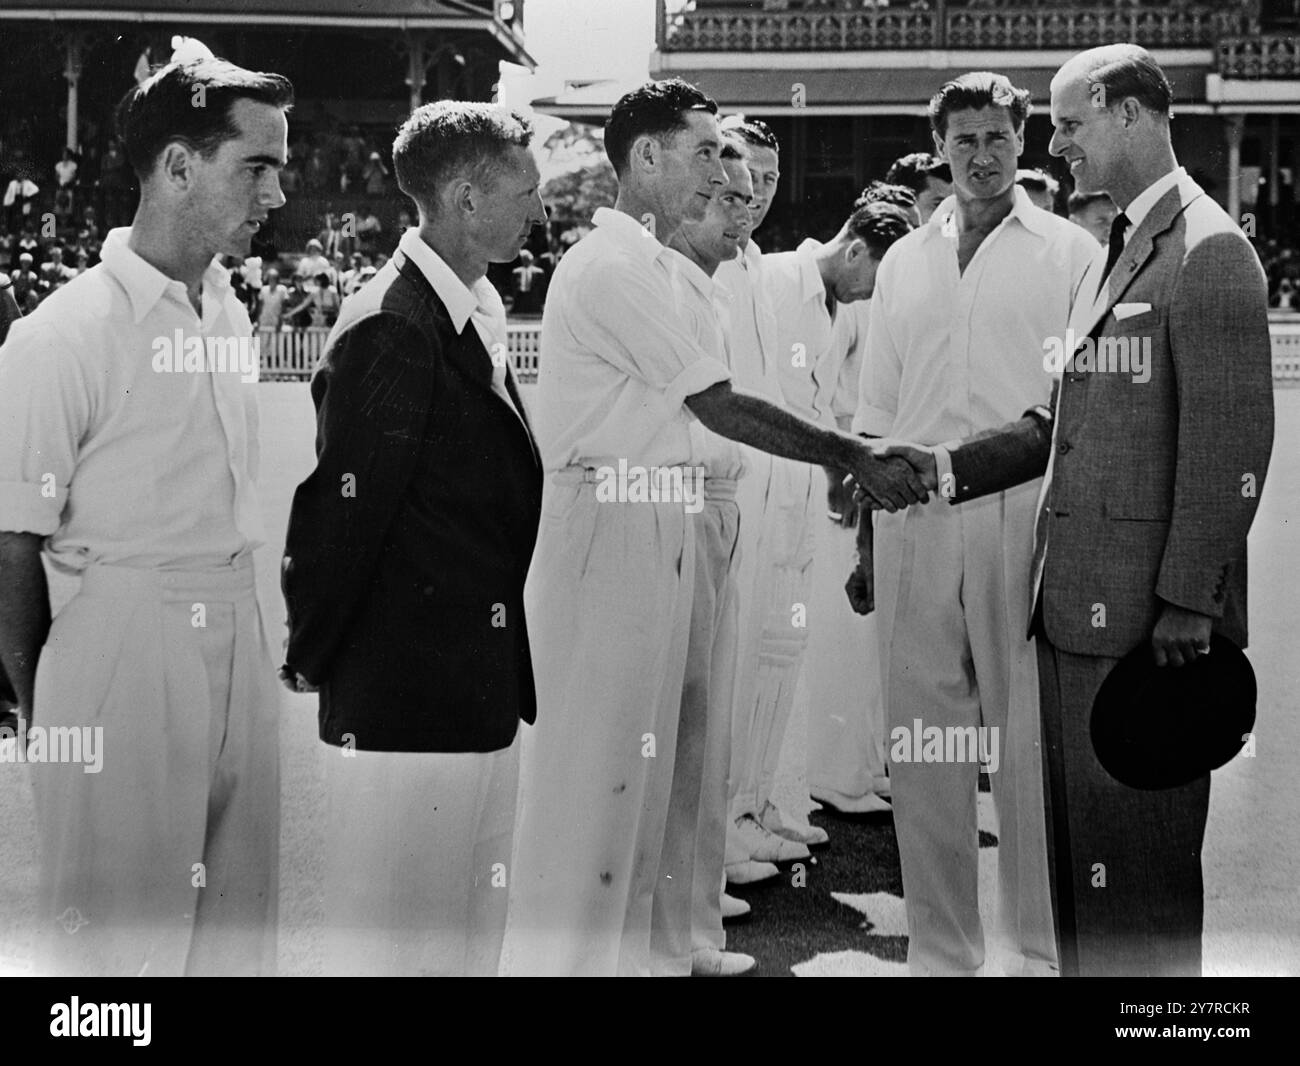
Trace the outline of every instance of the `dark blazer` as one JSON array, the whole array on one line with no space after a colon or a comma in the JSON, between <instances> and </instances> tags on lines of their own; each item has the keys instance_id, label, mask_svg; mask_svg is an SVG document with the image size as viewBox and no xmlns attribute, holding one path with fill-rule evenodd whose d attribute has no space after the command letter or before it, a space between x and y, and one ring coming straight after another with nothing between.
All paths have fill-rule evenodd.
<instances>
[{"instance_id":1,"label":"dark blazer","mask_svg":"<svg viewBox=\"0 0 1300 1066\"><path fill-rule=\"evenodd\" d=\"M310 387L317 411L317 469L297 488L291 509L282 574L290 631L285 664L320 687L320 736L327 743L381 751L489 752L510 746L520 720L535 721L536 705L522 593L539 523L542 476L530 430L491 387L491 360L470 321L458 336L446 308L417 267L399 250L369 284L345 301ZM512 377L507 376L508 392L523 411Z\"/></svg>"},{"instance_id":2,"label":"dark blazer","mask_svg":"<svg viewBox=\"0 0 1300 1066\"><path fill-rule=\"evenodd\" d=\"M1131 236L1109 280L1107 294L1095 303L1101 257L1081 280L1070 322L1076 341L1124 338L1130 346L1149 346L1149 381L1137 381L1127 373L1064 372L1053 409L1036 409L1008 428L979 435L952 449L954 503L1041 476L1055 450L1050 486L1038 519L1037 548L1042 553L1041 607L1044 630L1054 646L1074 654L1120 657L1150 637L1165 602L1212 617L1214 631L1246 646L1246 539L1265 479L1273 438L1273 394L1265 277L1255 252L1232 220L1189 179L1162 197ZM1115 307L1137 312L1120 319Z\"/></svg>"}]
</instances>

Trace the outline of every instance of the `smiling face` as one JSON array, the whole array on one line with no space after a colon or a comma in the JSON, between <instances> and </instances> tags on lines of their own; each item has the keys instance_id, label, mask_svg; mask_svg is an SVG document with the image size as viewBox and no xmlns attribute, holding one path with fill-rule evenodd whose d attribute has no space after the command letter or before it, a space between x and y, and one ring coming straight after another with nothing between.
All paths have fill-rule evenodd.
<instances>
[{"instance_id":1,"label":"smiling face","mask_svg":"<svg viewBox=\"0 0 1300 1066\"><path fill-rule=\"evenodd\" d=\"M721 142L715 115L705 111L687 111L682 114L686 127L656 139L659 148L654 154L658 166L655 180L665 209L678 222L703 220L716 190L726 184L727 176L720 159ZM668 236L660 232L660 240Z\"/></svg>"},{"instance_id":2,"label":"smiling face","mask_svg":"<svg viewBox=\"0 0 1300 1066\"><path fill-rule=\"evenodd\" d=\"M750 209L752 218L751 230L756 230L763 222L774 201L780 178L779 159L777 151L765 146L747 145L747 164L754 192L754 199Z\"/></svg>"},{"instance_id":3,"label":"smiling face","mask_svg":"<svg viewBox=\"0 0 1300 1066\"><path fill-rule=\"evenodd\" d=\"M489 262L510 262L517 258L533 227L545 223L546 215L539 191L540 175L535 159L529 149L516 145L507 145L487 187L475 186L473 196L475 207L472 224L474 240L485 253Z\"/></svg>"},{"instance_id":4,"label":"smiling face","mask_svg":"<svg viewBox=\"0 0 1300 1066\"><path fill-rule=\"evenodd\" d=\"M992 200L1006 195L1014 183L1018 160L1024 149L1024 131L1016 129L1010 110L1004 106L993 105L975 109L958 110L948 113L946 132L942 139L935 132L934 141L938 155L951 166L954 192L961 201Z\"/></svg>"},{"instance_id":5,"label":"smiling face","mask_svg":"<svg viewBox=\"0 0 1300 1066\"><path fill-rule=\"evenodd\" d=\"M749 170L743 160L726 159L722 161L728 180L726 185L719 189L701 221L683 223L682 237L702 259L716 263L732 259L747 240L751 229L751 203L753 196L753 186Z\"/></svg>"},{"instance_id":6,"label":"smiling face","mask_svg":"<svg viewBox=\"0 0 1300 1066\"><path fill-rule=\"evenodd\" d=\"M286 203L278 178L287 158L287 118L280 108L248 99L238 99L231 105L230 118L238 131L235 137L225 141L208 157L188 151L193 178L186 192L189 232L200 249L212 248L214 254L245 256L251 251L252 239L272 210ZM163 167L173 150L171 146L163 152Z\"/></svg>"},{"instance_id":7,"label":"smiling face","mask_svg":"<svg viewBox=\"0 0 1300 1066\"><path fill-rule=\"evenodd\" d=\"M1121 136L1123 131L1119 109L1096 106L1096 99L1085 76L1072 77L1054 78L1051 87L1050 113L1054 131L1049 147L1051 155L1066 158L1078 192L1107 192L1120 176L1123 163Z\"/></svg>"}]
</instances>

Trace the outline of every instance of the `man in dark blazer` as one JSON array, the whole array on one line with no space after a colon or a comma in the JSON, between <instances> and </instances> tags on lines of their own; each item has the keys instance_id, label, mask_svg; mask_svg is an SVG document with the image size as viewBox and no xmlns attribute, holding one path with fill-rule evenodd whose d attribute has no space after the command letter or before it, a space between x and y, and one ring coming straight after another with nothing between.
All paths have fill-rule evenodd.
<instances>
[{"instance_id":1,"label":"man in dark blazer","mask_svg":"<svg viewBox=\"0 0 1300 1066\"><path fill-rule=\"evenodd\" d=\"M319 736L329 746L330 849L325 878L329 972L407 974L496 974L517 784L517 726L537 713L522 592L537 532L543 479L532 436L507 360L505 307L485 276L488 263L513 261L532 227L545 220L527 121L502 107L441 101L418 109L399 130L393 152L399 185L418 205L420 220L374 280L345 302L311 386L317 410L317 467L294 494L282 571L290 631L282 677L300 692L320 687Z\"/></svg>"},{"instance_id":2,"label":"man in dark blazer","mask_svg":"<svg viewBox=\"0 0 1300 1066\"><path fill-rule=\"evenodd\" d=\"M1051 82L1052 154L1067 158L1080 191L1107 191L1120 209L1108 248L1101 251L1076 290L1070 324L1061 338L1045 338L1045 360L1065 357L1055 405L1030 411L1019 423L934 449L933 484L955 504L1046 474L1036 524L1032 626L1038 642L1053 904L1063 975L1200 975L1203 908L1201 853L1209 801L1209 774L1179 788L1143 792L1118 783L1097 762L1088 732L1092 705L1103 680L1122 656L1148 642L1157 665L1176 668L1208 652L1212 632L1246 645L1246 542L1268 466L1273 434L1273 401L1265 277L1255 253L1233 220L1177 165L1170 143L1171 88L1151 55L1134 45L1113 45L1082 53L1068 62Z\"/></svg>"}]
</instances>

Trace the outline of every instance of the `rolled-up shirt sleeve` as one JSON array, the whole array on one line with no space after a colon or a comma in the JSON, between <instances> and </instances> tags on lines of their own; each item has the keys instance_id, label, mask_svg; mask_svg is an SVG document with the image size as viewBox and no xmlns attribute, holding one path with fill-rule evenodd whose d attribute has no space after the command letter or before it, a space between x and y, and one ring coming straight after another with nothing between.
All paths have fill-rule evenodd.
<instances>
[{"instance_id":1,"label":"rolled-up shirt sleeve","mask_svg":"<svg viewBox=\"0 0 1300 1066\"><path fill-rule=\"evenodd\" d=\"M60 527L82 440L90 423L91 401L75 345L48 325L29 328L22 322L16 324L0 353L0 530L50 536Z\"/></svg>"},{"instance_id":2,"label":"rolled-up shirt sleeve","mask_svg":"<svg viewBox=\"0 0 1300 1066\"><path fill-rule=\"evenodd\" d=\"M573 316L571 326L576 342L596 353L628 375L642 381L663 395L666 409L672 410L682 406L686 398L732 377L726 365L711 356L699 345L686 323L664 312L676 306L666 273L661 287L653 273L634 269L619 261L586 269L580 281L584 295L579 312ZM656 263L654 270L665 269Z\"/></svg>"}]
</instances>

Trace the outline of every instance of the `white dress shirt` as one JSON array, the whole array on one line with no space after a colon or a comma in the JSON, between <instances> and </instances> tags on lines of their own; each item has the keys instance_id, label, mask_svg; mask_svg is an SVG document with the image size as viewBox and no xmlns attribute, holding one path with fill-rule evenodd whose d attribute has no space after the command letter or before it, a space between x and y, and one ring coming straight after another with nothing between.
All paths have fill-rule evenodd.
<instances>
[{"instance_id":1,"label":"white dress shirt","mask_svg":"<svg viewBox=\"0 0 1300 1066\"><path fill-rule=\"evenodd\" d=\"M505 386L508 364L508 333L506 313L502 299L496 289L485 276L477 279L472 287L467 287L435 250L420 238L418 228L408 228L399 240L399 248L417 267L446 307L457 334L462 334L467 321L471 321L491 361L492 389L516 414L520 415Z\"/></svg>"},{"instance_id":2,"label":"white dress shirt","mask_svg":"<svg viewBox=\"0 0 1300 1066\"><path fill-rule=\"evenodd\" d=\"M681 318L673 278L673 253L628 214L603 207L593 215L594 230L567 253L556 269L544 309L535 431L547 472L573 465L593 467L617 465L619 458L644 467L683 465L692 457L691 422L695 420L684 399L732 376L725 365L705 352Z\"/></svg>"},{"instance_id":3,"label":"white dress shirt","mask_svg":"<svg viewBox=\"0 0 1300 1066\"><path fill-rule=\"evenodd\" d=\"M718 284L688 257L672 249L675 286L683 321L689 324L701 347L712 357L731 369L731 361L727 340L731 333L731 296L726 288ZM735 442L706 428L696 419L689 425L693 443L692 464L704 467L708 476L733 479L742 475L744 468L740 446Z\"/></svg>"},{"instance_id":4,"label":"white dress shirt","mask_svg":"<svg viewBox=\"0 0 1300 1066\"><path fill-rule=\"evenodd\" d=\"M1122 212L1128 220L1124 235L1125 244L1158 201L1169 191L1188 178L1185 168L1180 166L1156 180L1138 195Z\"/></svg>"},{"instance_id":5,"label":"white dress shirt","mask_svg":"<svg viewBox=\"0 0 1300 1066\"><path fill-rule=\"evenodd\" d=\"M130 229L114 229L103 242L102 261L50 296L32 315L15 323L0 354L0 530L44 534L50 562L66 573L97 563L159 569L205 569L226 565L262 542L263 534L255 487L258 465L257 385L238 372L216 369L161 372L154 368L159 343L171 344L176 336L235 340L253 335L248 315L231 290L228 273L216 259L203 275L201 318L190 303L184 283L165 276L128 247Z\"/></svg>"},{"instance_id":6,"label":"white dress shirt","mask_svg":"<svg viewBox=\"0 0 1300 1066\"><path fill-rule=\"evenodd\" d=\"M900 239L888 250L878 270L853 431L934 445L1014 420L1031 407L1048 402L1053 376L1044 366L1045 340L1065 335L1072 294L1097 251L1096 241L1079 226L1034 206L1023 189L1016 187L1011 211L985 239L961 274L957 265L956 197L945 199L928 223Z\"/></svg>"},{"instance_id":7,"label":"white dress shirt","mask_svg":"<svg viewBox=\"0 0 1300 1066\"><path fill-rule=\"evenodd\" d=\"M806 419L825 425L833 424L829 411L832 382L822 381L817 371L831 349L833 320L827 305L827 293L815 259L823 244L810 238L804 240L795 251L766 254L762 259L764 289L775 313L778 326L777 374L786 403L793 412Z\"/></svg>"}]
</instances>

